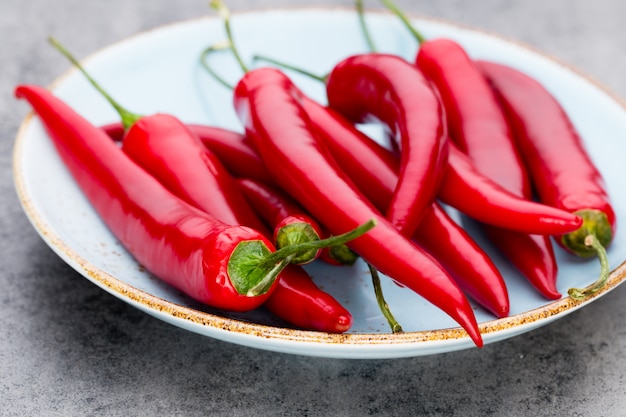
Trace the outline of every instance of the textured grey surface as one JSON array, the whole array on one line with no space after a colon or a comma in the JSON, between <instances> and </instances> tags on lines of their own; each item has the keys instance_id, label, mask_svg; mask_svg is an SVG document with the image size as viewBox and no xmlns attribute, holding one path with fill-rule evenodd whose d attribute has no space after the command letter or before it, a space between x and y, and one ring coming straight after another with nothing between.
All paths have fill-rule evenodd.
<instances>
[{"instance_id":1,"label":"textured grey surface","mask_svg":"<svg viewBox=\"0 0 626 417\"><path fill-rule=\"evenodd\" d=\"M46 85L69 66L44 40L52 34L70 43L77 56L85 56L113 42L163 24L210 14L206 1L178 0L111 0L104 2L72 0L1 0L0 5L0 229L0 415L5 416L157 416L372 416L623 416L626 405L626 320L625 287L619 288L597 302L549 326L484 348L434 356L392 360L344 360L320 359L274 353L236 346L184 331L147 316L97 288L67 266L39 238L23 214L13 188L11 170L11 151L18 127L29 108L11 97L14 85L25 82ZM626 4L618 0L482 1L446 0L411 2L407 0L398 2L405 10L491 31L528 44L582 70L622 98L626 98L626 33L623 29ZM295 5L352 5L351 1L230 0L233 11ZM366 6L380 8L372 0Z\"/></svg>"}]
</instances>

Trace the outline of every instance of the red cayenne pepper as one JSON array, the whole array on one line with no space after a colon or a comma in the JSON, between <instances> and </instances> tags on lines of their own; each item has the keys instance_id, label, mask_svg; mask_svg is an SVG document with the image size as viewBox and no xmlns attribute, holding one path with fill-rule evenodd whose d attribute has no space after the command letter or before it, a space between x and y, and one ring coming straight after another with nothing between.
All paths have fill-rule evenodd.
<instances>
[{"instance_id":1,"label":"red cayenne pepper","mask_svg":"<svg viewBox=\"0 0 626 417\"><path fill-rule=\"evenodd\" d=\"M259 307L271 294L277 275L286 263L284 258L275 259L269 254L274 247L263 235L247 227L229 226L192 207L169 192L160 183L132 161L99 129L80 116L63 102L42 87L22 85L16 88L15 95L28 101L39 116L62 159L81 189L109 229L130 253L150 272L199 301L224 310L244 311Z\"/></svg>"},{"instance_id":2,"label":"red cayenne pepper","mask_svg":"<svg viewBox=\"0 0 626 417\"><path fill-rule=\"evenodd\" d=\"M265 164L279 184L298 201L333 234L338 234L365 219L376 218L377 225L365 235L351 241L348 245L374 267L399 283L415 291L448 314L464 328L477 346L482 346L483 342L471 306L459 288L440 265L430 256L399 234L395 227L385 220L341 171L314 133L307 115L299 104L302 94L282 72L268 67L247 72L236 86L234 96L235 109L246 130L246 134L253 142Z\"/></svg>"},{"instance_id":3,"label":"red cayenne pepper","mask_svg":"<svg viewBox=\"0 0 626 417\"><path fill-rule=\"evenodd\" d=\"M413 238L440 262L450 272L464 292L486 309L498 317L506 317L509 313L509 300L507 290L501 275L488 256L459 225L455 223L439 205L435 203L425 211L424 217ZM398 178L398 159L391 152L372 140L335 112L303 96L301 103L310 118L316 133L322 139L341 168L354 182L357 187L379 210L384 211L389 203Z\"/></svg>"},{"instance_id":4,"label":"red cayenne pepper","mask_svg":"<svg viewBox=\"0 0 626 417\"><path fill-rule=\"evenodd\" d=\"M552 94L535 79L509 66L487 62L478 62L479 67L494 88L514 129L516 141L527 163L540 200L555 207L575 213L585 219L582 227L576 231L558 237L557 242L570 252L583 257L597 256L601 259L602 270L600 278L586 289L570 289L569 294L573 299L583 299L599 291L607 280L610 272L605 248L611 243L616 230L616 218L602 176L588 154L578 132L565 111Z\"/></svg>"},{"instance_id":5,"label":"red cayenne pepper","mask_svg":"<svg viewBox=\"0 0 626 417\"><path fill-rule=\"evenodd\" d=\"M427 41L412 27L410 22L391 0L381 0L388 8L398 15L420 44L416 59L416 65L437 89L444 104L451 139L456 143L460 150L467 154L478 171L500 184L504 188L521 197L532 200L532 193L530 180L520 153L514 145L510 127L494 94L475 64L459 44L449 39L441 38ZM534 287L546 298L557 299L562 296L556 288L557 266L549 236L519 233L488 225L483 228L498 248Z\"/></svg>"},{"instance_id":6,"label":"red cayenne pepper","mask_svg":"<svg viewBox=\"0 0 626 417\"><path fill-rule=\"evenodd\" d=\"M336 65L326 79L326 87L329 106L354 122L377 120L381 122L402 149L398 183L386 212L387 218L406 236L413 236L424 212L433 202L447 162L447 132L444 112L438 97L429 84L415 67L400 57L392 55L370 53L346 58Z\"/></svg>"},{"instance_id":7,"label":"red cayenne pepper","mask_svg":"<svg viewBox=\"0 0 626 417\"><path fill-rule=\"evenodd\" d=\"M123 142L123 148L135 161L139 161L154 175L169 187L175 194L196 207L216 217L227 224L240 224L251 227L269 237L273 236L259 220L239 191L237 183L221 164L195 136L187 136L177 119L152 116L146 116L137 121L130 129ZM302 328L332 332L344 332L351 326L352 320L351 314L329 294L320 290L313 282L306 272L299 267L292 265L286 267L281 273L275 290L264 304L267 309L287 322ZM290 262L294 264L293 259L319 252L320 248L314 248L294 255ZM312 240L320 240L316 235ZM296 240L293 244L302 243Z\"/></svg>"}]
</instances>

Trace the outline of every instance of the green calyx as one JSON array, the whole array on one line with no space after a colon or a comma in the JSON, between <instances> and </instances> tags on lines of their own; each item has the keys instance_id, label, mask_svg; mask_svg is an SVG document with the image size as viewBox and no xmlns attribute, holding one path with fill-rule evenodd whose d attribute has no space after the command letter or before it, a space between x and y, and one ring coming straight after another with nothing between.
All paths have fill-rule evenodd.
<instances>
[{"instance_id":1,"label":"green calyx","mask_svg":"<svg viewBox=\"0 0 626 417\"><path fill-rule=\"evenodd\" d=\"M574 213L583 219L583 223L581 227L575 231L561 236L560 240L563 246L575 254L582 257L591 257L597 255L597 251L592 247L586 244L586 237L593 234L602 246L607 247L612 240L613 235L611 226L605 213L598 210L582 210Z\"/></svg>"},{"instance_id":2,"label":"green calyx","mask_svg":"<svg viewBox=\"0 0 626 417\"><path fill-rule=\"evenodd\" d=\"M281 227L276 236L276 247L280 249L281 248L308 242L320 240L320 237L313 227L309 224L305 222L296 222ZM297 265L309 263L316 259L319 251L319 249L309 249L295 255L290 262Z\"/></svg>"},{"instance_id":3,"label":"green calyx","mask_svg":"<svg viewBox=\"0 0 626 417\"><path fill-rule=\"evenodd\" d=\"M254 240L240 242L232 253L228 263L228 275L233 285L239 294L251 297L262 295L268 292L280 273L291 260L291 255L271 265L267 265L265 261L272 253L268 247L260 240Z\"/></svg>"},{"instance_id":4,"label":"green calyx","mask_svg":"<svg viewBox=\"0 0 626 417\"><path fill-rule=\"evenodd\" d=\"M376 226L375 220L371 220L346 233L324 239L289 245L281 248L273 252L260 240L241 241L232 252L228 261L227 271L231 282L239 294L251 297L262 295L268 292L282 270L299 254L311 250L318 250L335 245L344 244L361 236Z\"/></svg>"},{"instance_id":5,"label":"green calyx","mask_svg":"<svg viewBox=\"0 0 626 417\"><path fill-rule=\"evenodd\" d=\"M597 256L600 262L601 270L600 275L596 281L590 285L584 288L572 288L568 290L568 294L573 300L581 301L599 292L606 284L610 275L610 267L606 248L611 242L613 235L611 226L606 215L602 212L598 210L582 210L575 213L583 218L583 224L577 231L564 235L561 239L561 243L572 252L582 257L586 257Z\"/></svg>"}]
</instances>

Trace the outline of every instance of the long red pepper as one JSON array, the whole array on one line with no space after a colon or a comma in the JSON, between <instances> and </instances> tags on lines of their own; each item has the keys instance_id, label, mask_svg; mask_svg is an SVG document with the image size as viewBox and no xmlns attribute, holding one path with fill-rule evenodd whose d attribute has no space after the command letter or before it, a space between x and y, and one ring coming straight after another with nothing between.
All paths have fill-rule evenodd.
<instances>
[{"instance_id":1,"label":"long red pepper","mask_svg":"<svg viewBox=\"0 0 626 417\"><path fill-rule=\"evenodd\" d=\"M323 145L313 133L308 116L299 104L301 93L283 73L274 69L264 68L247 72L235 88L234 103L237 114L245 127L247 136L252 140L266 165L280 185L296 199L333 234L339 234L366 219L377 218L377 225L365 235L351 241L348 245L378 270L405 286L415 291L447 313L465 329L477 346L482 346L482 339L471 306L457 285L434 259L399 234L393 225L386 221L363 195L359 193L334 162Z\"/></svg>"},{"instance_id":2,"label":"long red pepper","mask_svg":"<svg viewBox=\"0 0 626 417\"><path fill-rule=\"evenodd\" d=\"M391 0L381 1L401 18L420 44L415 63L426 78L435 86L443 101L451 139L456 143L460 150L467 154L478 171L516 195L531 200L532 196L530 180L520 153L514 145L511 130L494 94L475 64L460 45L452 40L443 38L426 40L413 28L408 20ZM557 299L562 296L555 287L558 268L549 237L544 235L532 235L515 232L485 224L485 231L498 248L534 287L546 298Z\"/></svg>"},{"instance_id":3,"label":"long red pepper","mask_svg":"<svg viewBox=\"0 0 626 417\"><path fill-rule=\"evenodd\" d=\"M176 197L151 176L128 158L106 135L45 89L37 86L24 85L16 88L16 96L27 100L38 114L63 161L94 208L111 231L137 260L150 272L199 301L225 310L244 311L258 307L269 297L276 277L285 262L261 264L251 270L246 264L256 257L265 258L273 248L272 244L261 234L247 227L229 226L212 218Z\"/></svg>"},{"instance_id":4,"label":"long red pepper","mask_svg":"<svg viewBox=\"0 0 626 417\"><path fill-rule=\"evenodd\" d=\"M516 141L527 163L540 200L545 203L576 214L585 219L582 227L576 231L558 237L557 242L571 253L585 257L597 255L602 259L607 257L605 249L611 242L616 230L616 217L601 174L587 152L580 136L564 109L551 93L535 79L509 66L481 61L477 64L496 92L514 129ZM604 261L600 280L585 290L573 289L568 293L574 298L581 299L600 290L608 277L608 262Z\"/></svg>"},{"instance_id":5,"label":"long red pepper","mask_svg":"<svg viewBox=\"0 0 626 417\"><path fill-rule=\"evenodd\" d=\"M122 142L124 151L146 168L177 195L194 206L214 216L227 224L240 224L252 227L270 238L272 235L259 220L239 191L238 184L230 175L222 165L194 135L188 135L175 126L176 120L145 116L135 123ZM351 314L329 294L320 290L304 270L295 266L287 266L281 273L275 290L264 304L267 309L287 322L302 328L332 332L344 332L350 328L352 321ZM305 251L316 253L319 249Z\"/></svg>"},{"instance_id":6,"label":"long red pepper","mask_svg":"<svg viewBox=\"0 0 626 417\"><path fill-rule=\"evenodd\" d=\"M508 316L509 311L509 301L507 289L501 275L489 257L458 224L457 225L437 203L425 210L424 216L414 236L415 240L438 260L451 273L465 293L498 317ZM324 142L341 168L354 182L359 189L379 210L384 211L389 203L398 179L398 161L395 155L362 133L338 114L310 99L303 97L300 103L311 118L311 123L318 135Z\"/></svg>"},{"instance_id":7,"label":"long red pepper","mask_svg":"<svg viewBox=\"0 0 626 417\"><path fill-rule=\"evenodd\" d=\"M421 220L424 210L432 204L441 181L447 161L447 132L444 112L438 97L429 84L415 67L398 56L374 53L353 56L343 60L335 66L326 79L328 105L354 122L363 122L374 119L381 122L402 148L398 183L386 213L387 218L406 236L412 236Z\"/></svg>"},{"instance_id":8,"label":"long red pepper","mask_svg":"<svg viewBox=\"0 0 626 417\"><path fill-rule=\"evenodd\" d=\"M110 125L102 129L121 142L123 151L176 195L185 201L227 224L249 226L268 237L272 235L248 205L236 182L209 149L177 119L168 115L141 116L131 113L113 100L82 67L75 58L53 38L52 43L72 62L78 67L97 90L101 92L122 117L122 123ZM288 264L281 274L274 292L264 305L270 311L287 322L302 328L332 332L343 332L348 330L352 323L352 315L330 295L320 290L303 269ZM232 140L236 133L221 129L200 128L205 137L219 136L224 140ZM320 249L311 249L291 256L291 260L317 253ZM296 238L288 238L283 247L301 243L296 232ZM308 240L320 240L318 235ZM286 232L290 236L295 234Z\"/></svg>"}]
</instances>

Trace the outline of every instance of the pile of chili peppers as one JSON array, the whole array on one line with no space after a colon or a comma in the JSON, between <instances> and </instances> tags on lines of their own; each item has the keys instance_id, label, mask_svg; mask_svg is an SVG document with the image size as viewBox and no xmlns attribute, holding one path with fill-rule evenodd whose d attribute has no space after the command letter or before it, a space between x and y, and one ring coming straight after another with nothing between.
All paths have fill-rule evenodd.
<instances>
[{"instance_id":1,"label":"pile of chili peppers","mask_svg":"<svg viewBox=\"0 0 626 417\"><path fill-rule=\"evenodd\" d=\"M581 300L600 290L609 275L605 249L615 235L615 216L598 170L594 166L566 113L545 88L525 74L504 65L472 60L460 45L448 39L425 40L390 0L382 0L407 26L421 43L414 62L374 51L344 58L324 79L329 105L322 105L309 98L277 67L246 68L234 45L226 5L217 0L211 4L222 13L230 48L246 73L233 88L234 106L244 128L244 134L210 126L186 124L167 114L140 116L121 108L85 73L119 112L122 122L96 128L44 88L19 85L15 95L28 100L41 119L65 164L108 227L140 263L155 275L204 303L221 309L243 311L263 306L295 327L328 332L346 332L353 321L349 311L331 295L319 288L301 265L314 261L348 266L360 259L398 284L416 292L456 320L478 347L483 342L469 299L500 318L509 315L509 297L504 279L485 251L447 214L442 202L483 224L485 233L546 299L561 298L556 288L557 269L551 239L578 256L600 256L602 276L588 288L569 290L570 297ZM383 147L357 128L358 123L381 123L393 147Z\"/></svg>"}]
</instances>

